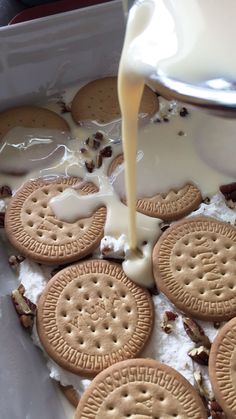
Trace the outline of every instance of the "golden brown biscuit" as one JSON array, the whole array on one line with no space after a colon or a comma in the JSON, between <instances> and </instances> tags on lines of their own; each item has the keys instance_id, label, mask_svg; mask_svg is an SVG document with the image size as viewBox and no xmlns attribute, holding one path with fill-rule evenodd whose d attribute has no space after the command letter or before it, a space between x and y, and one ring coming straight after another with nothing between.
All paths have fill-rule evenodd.
<instances>
[{"instance_id":1,"label":"golden brown biscuit","mask_svg":"<svg viewBox=\"0 0 236 419\"><path fill-rule=\"evenodd\" d=\"M49 205L51 198L59 194L69 187L72 187L82 179L75 177L61 177L54 180L45 180L42 178L27 182L22 186L11 200L6 211L5 222L6 233L13 246L24 256L29 257L38 262L48 264L63 264L78 260L94 251L103 236L103 230L106 218L106 208L102 207L96 210L92 216L86 218L80 219L73 223L68 223L58 220L53 213ZM91 183L87 183L77 192L83 194L88 194L97 192L97 187Z\"/></svg>"},{"instance_id":2,"label":"golden brown biscuit","mask_svg":"<svg viewBox=\"0 0 236 419\"><path fill-rule=\"evenodd\" d=\"M211 349L209 361L209 371L211 383L214 391L215 396L220 405L227 414L227 418L236 418L236 318L234 318L224 325L217 335L213 342Z\"/></svg>"},{"instance_id":3,"label":"golden brown biscuit","mask_svg":"<svg viewBox=\"0 0 236 419\"><path fill-rule=\"evenodd\" d=\"M236 287L235 283L236 271L235 254L236 256L236 228L229 224L210 218L201 216L185 219L174 224L165 231L156 244L153 251L153 271L157 286L179 309L191 316L204 320L215 321L220 322L236 316Z\"/></svg>"},{"instance_id":4,"label":"golden brown biscuit","mask_svg":"<svg viewBox=\"0 0 236 419\"><path fill-rule=\"evenodd\" d=\"M149 216L159 218L165 221L171 221L180 219L189 214L193 211L198 208L202 201L201 191L193 184L186 184L181 188L177 190L172 190L166 193L158 193L152 197L148 197L142 198L137 200L137 205L136 207L137 211ZM112 161L108 169L108 176L111 176L114 171L123 163L124 159L123 154L120 154Z\"/></svg>"},{"instance_id":5,"label":"golden brown biscuit","mask_svg":"<svg viewBox=\"0 0 236 419\"><path fill-rule=\"evenodd\" d=\"M35 106L20 106L4 111L0 113L0 141L7 133L7 132L16 127L35 128L42 128L53 129L61 131L68 131L70 130L69 126L64 118L52 111L47 109Z\"/></svg>"},{"instance_id":6,"label":"golden brown biscuit","mask_svg":"<svg viewBox=\"0 0 236 419\"><path fill-rule=\"evenodd\" d=\"M207 412L197 392L185 378L175 370L166 365L151 359L132 359L134 360L123 361L111 366L99 374L93 381L81 398L76 411L75 419L102 419L106 418L119 419L133 418L142 419L150 418L154 419L165 418L198 419L207 419Z\"/></svg>"},{"instance_id":7,"label":"golden brown biscuit","mask_svg":"<svg viewBox=\"0 0 236 419\"><path fill-rule=\"evenodd\" d=\"M107 77L99 79L90 82L81 88L75 96L72 102L71 111L74 121L79 124L82 121L90 120L92 121L96 121L103 124L108 123L121 117L117 89L117 77ZM156 94L149 88L145 86L139 112L145 115L153 116L159 110L159 103Z\"/></svg>"},{"instance_id":8,"label":"golden brown biscuit","mask_svg":"<svg viewBox=\"0 0 236 419\"><path fill-rule=\"evenodd\" d=\"M56 274L49 282L41 296L38 303L37 320L37 329L43 347L52 359L65 369L77 374L96 374L108 366L121 360L136 357L144 347L152 330L153 320L153 309L152 300L148 291L140 287L127 278L120 265L104 260L89 260L68 267Z\"/></svg>"}]
</instances>

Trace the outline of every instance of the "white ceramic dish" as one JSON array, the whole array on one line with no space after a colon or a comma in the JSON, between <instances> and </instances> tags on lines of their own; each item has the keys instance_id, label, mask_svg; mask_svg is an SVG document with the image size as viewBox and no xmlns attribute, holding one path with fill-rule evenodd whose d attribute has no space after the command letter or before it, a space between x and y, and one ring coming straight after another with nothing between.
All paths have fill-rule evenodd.
<instances>
[{"instance_id":1,"label":"white ceramic dish","mask_svg":"<svg viewBox=\"0 0 236 419\"><path fill-rule=\"evenodd\" d=\"M92 79L116 72L124 34L124 20L121 1L112 2L48 17L7 27L0 28L0 110L13 106L41 101L61 90L70 84L86 79ZM0 419L60 419L73 417L73 410L65 404L66 414L62 409L60 397L55 388L50 384L45 366L41 355L33 345L18 325L18 321L7 295L14 285L14 278L8 266L2 241L0 244L0 311L1 317L0 330L1 342L0 373ZM29 388L38 376L37 388ZM47 389L47 394L43 394L42 385ZM39 412L42 405L40 416L31 412ZM14 333L14 345L11 338Z\"/></svg>"}]
</instances>

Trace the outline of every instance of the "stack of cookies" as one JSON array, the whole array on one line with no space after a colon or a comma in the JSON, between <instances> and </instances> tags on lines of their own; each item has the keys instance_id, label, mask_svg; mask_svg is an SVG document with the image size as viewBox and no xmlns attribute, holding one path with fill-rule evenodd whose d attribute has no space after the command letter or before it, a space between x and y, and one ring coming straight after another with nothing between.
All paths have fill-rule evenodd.
<instances>
[{"instance_id":1,"label":"stack of cookies","mask_svg":"<svg viewBox=\"0 0 236 419\"><path fill-rule=\"evenodd\" d=\"M178 418L201 419L207 418L209 411L214 418L236 417L236 257L236 228L228 223L204 216L183 218L199 207L202 199L199 189L190 183L178 190L137 200L137 211L169 223L153 249L153 271L157 289L168 298L180 315L184 314L186 331L196 346L190 355L194 363L207 365L210 351L209 372L217 403L213 396L208 400L200 385L196 390L179 372L158 360L145 358L142 354L155 326L155 317L158 307L154 308L152 293L136 284L127 277L119 263L91 256L103 237L107 209L102 205L91 215L71 223L58 220L49 206L51 198L80 182L79 177L56 177L58 178L29 180L11 198L5 215L5 228L9 240L19 254L40 264L63 266L48 282L37 303L36 326L41 343L48 356L60 366L71 373L89 378L93 381L79 400L77 392L71 387L61 387L67 398L77 407L75 419L123 418L144 419ZM116 90L116 77L93 81L79 90L72 103L71 115L78 124L83 119L96 120L104 124L120 116ZM12 124L30 126L41 119L44 127L47 118L60 129L68 130L67 122L64 126L59 116L54 118L49 111L24 107L0 114L0 136L5 135L9 118ZM212 345L195 319L219 324L229 320L221 329ZM152 116L158 109L158 102L153 92L146 88L141 111ZM78 194L94 194L99 190L92 182L82 183ZM123 156L119 154L111 163L108 172L109 177L123 161ZM171 333L172 328L167 324L175 319L172 312L166 312L166 323L163 327L163 333ZM31 304L22 296L22 306Z\"/></svg>"}]
</instances>

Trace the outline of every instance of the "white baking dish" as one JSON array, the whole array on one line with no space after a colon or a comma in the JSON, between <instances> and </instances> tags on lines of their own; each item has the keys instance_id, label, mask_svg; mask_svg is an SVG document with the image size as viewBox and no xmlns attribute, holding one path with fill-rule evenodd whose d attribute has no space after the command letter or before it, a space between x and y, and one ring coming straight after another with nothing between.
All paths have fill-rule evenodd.
<instances>
[{"instance_id":1,"label":"white baking dish","mask_svg":"<svg viewBox=\"0 0 236 419\"><path fill-rule=\"evenodd\" d=\"M115 73L117 69L124 33L124 21L121 0L113 2L48 17L7 27L0 28L0 110L17 105L38 102L61 90L66 86L73 83ZM18 319L7 295L14 286L14 277L9 268L4 249L1 241L0 256L0 311L1 317L0 330L1 342L0 373L0 419L55 419L72 418L73 414L73 409L66 408L67 413L63 412L61 405L59 394L55 388L50 386L47 370L41 355L18 325ZM47 394L42 393L42 387L47 388ZM37 386L32 387L38 376ZM40 416L36 412L40 411L40 405L42 408ZM28 412L36 411L33 415Z\"/></svg>"}]
</instances>

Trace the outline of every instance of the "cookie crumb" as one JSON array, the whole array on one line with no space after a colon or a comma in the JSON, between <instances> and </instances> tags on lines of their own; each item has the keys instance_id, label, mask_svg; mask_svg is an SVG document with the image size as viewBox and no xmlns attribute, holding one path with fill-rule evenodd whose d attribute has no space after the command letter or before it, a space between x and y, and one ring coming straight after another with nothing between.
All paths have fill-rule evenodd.
<instances>
[{"instance_id":1,"label":"cookie crumb","mask_svg":"<svg viewBox=\"0 0 236 419\"><path fill-rule=\"evenodd\" d=\"M4 185L0 187L0 196L1 200L3 198L8 198L12 196L12 192L11 188L7 185Z\"/></svg>"}]
</instances>

